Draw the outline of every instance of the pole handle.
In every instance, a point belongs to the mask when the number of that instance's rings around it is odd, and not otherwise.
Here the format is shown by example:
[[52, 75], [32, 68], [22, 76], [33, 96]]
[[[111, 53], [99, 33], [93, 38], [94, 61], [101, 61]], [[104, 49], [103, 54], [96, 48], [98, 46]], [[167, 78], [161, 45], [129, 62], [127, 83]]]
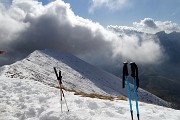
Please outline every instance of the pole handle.
[[128, 69], [127, 64], [129, 63], [125, 62], [123, 64], [123, 70], [122, 75], [123, 73], [122, 78], [122, 88], [125, 88], [125, 80], [126, 78], [124, 77], [128, 76]]
[[62, 85], [62, 80], [61, 71], [59, 69], [59, 76], [56, 69], [54, 66], [54, 69], [57, 79], [60, 85], [61, 83]]
[[54, 71], [56, 75], [58, 81], [59, 77], [56, 69], [54, 66]]

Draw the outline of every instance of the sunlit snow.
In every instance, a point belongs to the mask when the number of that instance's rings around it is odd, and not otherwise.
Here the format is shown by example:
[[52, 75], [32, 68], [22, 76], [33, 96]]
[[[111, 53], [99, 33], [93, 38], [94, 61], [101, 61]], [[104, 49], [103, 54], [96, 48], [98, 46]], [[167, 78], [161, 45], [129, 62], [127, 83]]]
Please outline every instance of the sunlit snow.
[[[39, 82], [30, 80], [20, 79], [12, 79], [4, 77], [0, 77], [0, 120], [129, 120], [131, 119], [129, 110], [129, 106], [128, 101], [115, 100], [115, 101], [104, 100], [75, 96], [72, 92], [68, 92], [64, 91], [70, 112], [68, 112], [63, 99], [63, 112], [61, 112], [60, 107], [60, 102], [59, 89], [45, 85]], [[145, 120], [180, 120], [180, 111], [145, 103], [140, 102], [139, 106], [140, 112], [140, 119]], [[136, 112], [133, 106], [135, 120], [136, 120]], [[133, 104], [135, 107], [135, 102], [133, 100]]]

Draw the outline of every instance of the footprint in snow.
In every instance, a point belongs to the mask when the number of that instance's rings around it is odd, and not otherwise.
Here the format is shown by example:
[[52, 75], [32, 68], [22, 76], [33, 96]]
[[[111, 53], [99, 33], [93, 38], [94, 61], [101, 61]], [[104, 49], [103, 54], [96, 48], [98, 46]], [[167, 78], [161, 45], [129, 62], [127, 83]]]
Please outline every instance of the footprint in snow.
[[116, 110], [117, 113], [124, 114], [127, 112], [127, 109], [122, 107], [117, 107]]
[[90, 101], [86, 104], [88, 104], [88, 108], [92, 110], [98, 109], [99, 107], [97, 104], [97, 103]]
[[83, 102], [83, 101], [79, 99], [75, 99], [74, 102], [78, 104], [82, 104]]

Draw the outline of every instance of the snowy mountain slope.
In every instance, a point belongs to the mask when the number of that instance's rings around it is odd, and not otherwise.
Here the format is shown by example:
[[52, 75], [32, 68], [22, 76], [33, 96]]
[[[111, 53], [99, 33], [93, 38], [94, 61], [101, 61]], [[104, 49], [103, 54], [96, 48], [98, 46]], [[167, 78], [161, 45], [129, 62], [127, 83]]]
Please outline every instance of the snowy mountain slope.
[[[31, 54], [26, 58], [11, 65], [2, 67], [0, 70], [0, 74], [3, 76], [14, 78], [25, 79], [30, 79], [42, 82], [51, 86], [53, 86], [57, 85], [56, 78], [55, 73], [54, 75], [53, 67], [56, 67], [62, 71], [63, 81], [64, 86], [69, 89], [73, 89], [77, 91], [82, 91], [88, 93], [96, 93], [106, 95], [123, 95], [127, 96], [127, 92], [126, 89], [122, 89], [121, 86], [121, 79], [112, 75], [89, 64], [83, 61], [72, 55], [65, 53], [61, 53], [50, 50], [44, 50], [42, 51], [36, 51]], [[169, 104], [161, 99], [146, 91], [142, 89], [138, 89], [139, 99], [142, 101], [160, 105], [165, 106], [169, 106]]]
[[[66, 112], [67, 110], [63, 99], [63, 111], [61, 114], [60, 105], [59, 89], [45, 85], [39, 82], [31, 80], [23, 79], [6, 78], [1, 76], [0, 79], [0, 120], [130, 120], [131, 118], [129, 109], [129, 105], [128, 101], [115, 100], [114, 101], [95, 99], [77, 96], [73, 95], [73, 93], [64, 91], [70, 112]], [[154, 105], [140, 102], [139, 104], [140, 114], [140, 119], [145, 120], [180, 120], [180, 111]], [[137, 120], [136, 115], [135, 106], [135, 102], [133, 102], [134, 118]]]

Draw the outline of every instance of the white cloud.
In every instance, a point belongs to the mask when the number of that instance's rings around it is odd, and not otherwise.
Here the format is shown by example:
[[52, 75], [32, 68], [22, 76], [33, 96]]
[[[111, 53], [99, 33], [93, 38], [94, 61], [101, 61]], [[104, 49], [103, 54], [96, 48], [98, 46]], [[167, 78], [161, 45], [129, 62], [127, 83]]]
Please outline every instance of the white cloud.
[[164, 32], [169, 33], [175, 31], [180, 32], [180, 26], [178, 24], [171, 21], [156, 21], [151, 18], [146, 18], [144, 19], [139, 22], [134, 22], [133, 25], [137, 30], [148, 33], [155, 33], [161, 31], [166, 31]]
[[137, 29], [133, 27], [125, 26], [119, 26], [115, 25], [117, 26], [112, 25], [108, 25], [107, 28], [108, 30], [112, 30], [116, 32], [116, 34], [123, 35], [125, 34], [130, 35], [136, 33], [140, 33], [140, 31], [137, 31]]
[[128, 5], [130, 0], [91, 0], [91, 5], [89, 9], [90, 14], [91, 13], [95, 11], [94, 10], [98, 8], [105, 7], [111, 10], [118, 10]]
[[160, 46], [159, 40], [155, 35], [149, 34], [144, 33], [136, 30], [135, 28], [126, 26], [113, 26], [111, 25], [107, 27], [108, 29], [113, 31], [118, 35], [120, 36], [121, 40], [114, 41], [113, 44], [113, 54], [115, 58], [118, 57], [122, 59], [122, 61], [135, 61], [142, 64], [153, 63], [156, 61], [156, 63], [160, 63], [160, 61], [162, 62], [161, 58], [165, 57], [164, 54], [164, 50], [161, 45]]
[[12, 17], [12, 16], [16, 14], [14, 10], [10, 11], [12, 10], [8, 10], [3, 6], [4, 5], [0, 3], [0, 23], [4, 23], [2, 24], [0, 24], [0, 39], [2, 44], [2, 42], [5, 43], [13, 40], [12, 39], [12, 38], [16, 38], [18, 33], [21, 31], [22, 31], [29, 25], [27, 24], [22, 21], [17, 20]]
[[[12, 5], [8, 8], [1, 6], [0, 10], [0, 22], [4, 24], [0, 24], [0, 48], [7, 49], [9, 54], [17, 58], [19, 56], [26, 55], [35, 50], [40, 49], [51, 48], [72, 53], [80, 56], [88, 61], [93, 63], [104, 64], [104, 65], [109, 64], [115, 61], [120, 61], [124, 58], [141, 63], [152, 63], [156, 61], [162, 57], [163, 53], [162, 49], [159, 44], [157, 39], [153, 36], [137, 35], [129, 35], [125, 32], [120, 35], [116, 33], [108, 30], [99, 24], [75, 15], [73, 11], [71, 10], [70, 5], [60, 0], [57, 0], [46, 5], [45, 6], [38, 2], [37, 1], [29, 0], [24, 1], [20, 0], [14, 0]], [[9, 57], [12, 58], [12, 56]]]

